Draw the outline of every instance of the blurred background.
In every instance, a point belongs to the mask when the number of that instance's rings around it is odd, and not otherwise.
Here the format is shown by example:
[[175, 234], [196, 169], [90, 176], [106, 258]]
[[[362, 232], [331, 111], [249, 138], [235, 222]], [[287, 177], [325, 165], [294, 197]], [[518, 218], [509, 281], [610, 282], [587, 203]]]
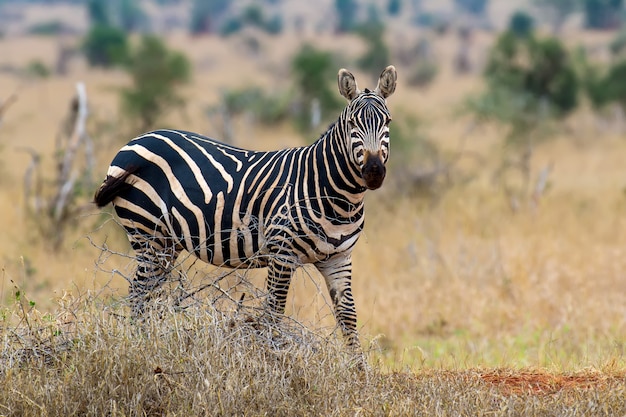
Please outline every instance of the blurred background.
[[[626, 362], [626, 26], [626, 8], [622, 0], [261, 0], [0, 0], [0, 305], [9, 305], [25, 293], [38, 309], [53, 310], [60, 299], [105, 289], [124, 295], [128, 284], [114, 270], [133, 267], [126, 256], [103, 256], [102, 245], [122, 254], [132, 254], [120, 228], [90, 203], [116, 151], [131, 138], [150, 129], [168, 127], [194, 131], [242, 147], [263, 150], [311, 144], [334, 121], [345, 103], [336, 89], [336, 71], [344, 66], [355, 74], [361, 88], [374, 86], [380, 70], [392, 63], [398, 68], [399, 86], [388, 102], [393, 116], [389, 173], [383, 188], [367, 195], [367, 227], [354, 255], [354, 290], [364, 342], [386, 363], [463, 366], [477, 364], [555, 365], [564, 368]], [[320, 278], [307, 267], [295, 278], [287, 314], [333, 325]]]

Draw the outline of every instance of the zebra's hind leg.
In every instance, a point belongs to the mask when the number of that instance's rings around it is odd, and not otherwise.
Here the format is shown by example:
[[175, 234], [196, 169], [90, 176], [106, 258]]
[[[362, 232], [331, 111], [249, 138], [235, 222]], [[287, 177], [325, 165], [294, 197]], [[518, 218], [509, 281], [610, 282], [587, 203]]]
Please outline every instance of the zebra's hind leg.
[[167, 280], [176, 258], [176, 254], [175, 245], [168, 243], [168, 238], [158, 238], [151, 236], [133, 234], [129, 236], [131, 244], [136, 253], [137, 265], [137, 269], [134, 279], [130, 282], [129, 295], [132, 317], [139, 318], [145, 314], [148, 305], [160, 298], [159, 290]]

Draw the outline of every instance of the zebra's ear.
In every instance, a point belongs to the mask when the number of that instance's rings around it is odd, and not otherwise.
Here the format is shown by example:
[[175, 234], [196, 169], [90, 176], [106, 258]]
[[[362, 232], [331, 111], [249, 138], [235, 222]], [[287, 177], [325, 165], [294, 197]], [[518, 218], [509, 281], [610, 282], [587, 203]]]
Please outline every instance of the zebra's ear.
[[354, 99], [360, 92], [357, 85], [354, 75], [345, 69], [340, 69], [338, 73], [338, 85], [340, 94], [350, 101]]
[[385, 99], [393, 94], [396, 88], [397, 80], [397, 72], [394, 66], [390, 65], [383, 70], [379, 78], [377, 87], [374, 91]]

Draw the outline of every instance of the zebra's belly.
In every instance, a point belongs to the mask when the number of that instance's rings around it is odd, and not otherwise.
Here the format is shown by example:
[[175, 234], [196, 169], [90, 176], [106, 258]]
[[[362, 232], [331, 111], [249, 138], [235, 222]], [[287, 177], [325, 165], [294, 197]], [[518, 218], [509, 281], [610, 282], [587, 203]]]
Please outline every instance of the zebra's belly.
[[324, 234], [312, 233], [310, 229], [306, 233], [302, 230], [291, 233], [265, 236], [258, 229], [240, 225], [228, 231], [221, 231], [221, 239], [207, 239], [204, 244], [198, 243], [192, 246], [182, 244], [185, 248], [204, 261], [214, 265], [235, 268], [259, 268], [266, 267], [272, 256], [277, 256], [278, 247], [282, 256], [288, 256], [292, 258], [294, 263], [302, 265], [322, 261], [334, 255], [351, 250], [358, 239], [360, 230], [355, 230], [355, 225], [343, 227], [341, 231], [335, 231], [340, 238], [332, 238]]
[[179, 241], [186, 250], [192, 253], [205, 262], [218, 266], [259, 268], [267, 266], [267, 254], [265, 250], [264, 239], [259, 233], [257, 228], [246, 225], [240, 223], [234, 226], [221, 230], [217, 230], [213, 227], [207, 227], [205, 234], [206, 238], [202, 240], [185, 238], [184, 234]]

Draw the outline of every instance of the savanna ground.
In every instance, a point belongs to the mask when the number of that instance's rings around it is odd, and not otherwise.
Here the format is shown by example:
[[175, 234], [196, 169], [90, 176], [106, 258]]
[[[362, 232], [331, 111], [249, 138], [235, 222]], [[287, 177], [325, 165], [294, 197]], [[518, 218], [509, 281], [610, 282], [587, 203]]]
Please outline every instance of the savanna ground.
[[[533, 160], [533, 185], [543, 167], [551, 166], [547, 187], [538, 200], [527, 198], [516, 211], [492, 177], [503, 154], [502, 131], [486, 126], [467, 131], [471, 121], [454, 114], [464, 95], [482, 88], [479, 74], [457, 77], [446, 66], [428, 89], [408, 89], [399, 66], [400, 86], [388, 103], [397, 123], [412, 114], [420, 118], [419, 134], [428, 134], [443, 150], [443, 158], [453, 158], [462, 142], [465, 155], [457, 167], [470, 181], [457, 181], [436, 198], [409, 192], [399, 185], [406, 173], [424, 168], [408, 159], [391, 170], [384, 188], [367, 196], [367, 226], [354, 254], [354, 289], [361, 335], [371, 370], [358, 373], [333, 334], [333, 321], [322, 280], [307, 267], [295, 277], [290, 293], [287, 316], [307, 325], [306, 329], [289, 320], [278, 329], [243, 315], [221, 314], [205, 307], [167, 314], [140, 327], [127, 322], [122, 302], [128, 284], [115, 270], [128, 273], [133, 265], [127, 256], [113, 255], [103, 263], [99, 247], [104, 241], [115, 252], [130, 253], [124, 237], [108, 214], [91, 209], [81, 216], [57, 253], [37, 232], [25, 209], [22, 180], [31, 157], [20, 149], [27, 146], [42, 153], [45, 170], [51, 170], [54, 139], [78, 80], [86, 82], [91, 110], [89, 129], [96, 145], [98, 183], [114, 153], [134, 134], [119, 115], [117, 89], [128, 81], [122, 72], [90, 70], [77, 58], [68, 77], [28, 80], [7, 71], [0, 73], [0, 100], [17, 91], [17, 101], [7, 110], [0, 128], [0, 180], [2, 337], [0, 415], [464, 415], [626, 415], [626, 215], [625, 132], [620, 124], [603, 122], [583, 109], [568, 119], [552, 140], [537, 146]], [[185, 90], [186, 109], [168, 115], [164, 124], [218, 137], [218, 129], [203, 112], [219, 98], [220, 89], [256, 84], [281, 90], [289, 80], [289, 60], [302, 39], [261, 39], [261, 55], [250, 54], [241, 38], [225, 40], [174, 35], [167, 42], [188, 54], [194, 66], [194, 80]], [[242, 119], [236, 125], [235, 144], [264, 150], [313, 142], [314, 136], [304, 139], [288, 124], [266, 129]], [[0, 39], [0, 65], [21, 68], [36, 58], [52, 65], [56, 48], [52, 38]], [[341, 53], [339, 65], [351, 68], [362, 47], [357, 38], [316, 37], [316, 45]], [[435, 49], [441, 62], [450, 62], [457, 40], [451, 35], [437, 39]], [[475, 40], [481, 57], [492, 40], [486, 34]], [[574, 34], [589, 42], [602, 42], [601, 36]], [[371, 83], [365, 74], [354, 71], [362, 87]], [[272, 336], [282, 332], [284, 340], [277, 346]], [[250, 274], [260, 286], [263, 272]], [[392, 160], [408, 150], [394, 152], [392, 127]]]

